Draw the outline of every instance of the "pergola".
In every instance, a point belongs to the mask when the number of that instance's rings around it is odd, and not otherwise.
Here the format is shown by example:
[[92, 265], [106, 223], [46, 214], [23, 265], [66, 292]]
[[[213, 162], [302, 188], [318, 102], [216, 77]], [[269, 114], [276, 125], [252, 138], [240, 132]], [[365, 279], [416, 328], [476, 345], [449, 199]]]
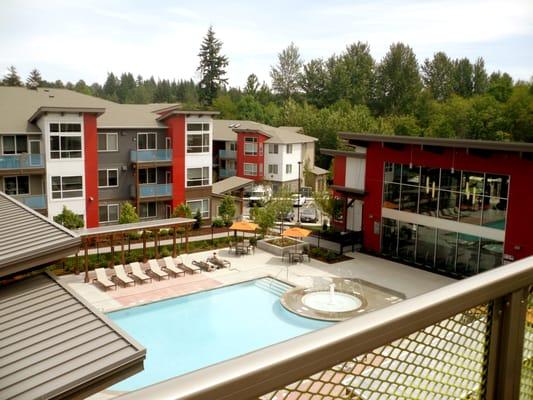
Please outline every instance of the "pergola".
[[145, 262], [147, 258], [146, 255], [146, 231], [151, 231], [154, 235], [155, 258], [159, 258], [159, 230], [165, 228], [173, 228], [173, 257], [177, 257], [176, 242], [176, 228], [181, 227], [185, 227], [185, 250], [188, 251], [188, 234], [191, 226], [196, 220], [188, 218], [168, 218], [170, 219], [152, 220], [134, 223], [113, 225], [81, 229], [75, 232], [81, 237], [84, 253], [85, 282], [89, 282], [88, 269], [88, 253], [90, 244], [94, 242], [103, 241], [108, 241], [111, 249], [111, 267], [114, 263], [115, 250], [114, 247], [118, 240], [121, 247], [121, 263], [125, 264], [124, 246], [125, 238], [129, 233], [142, 231], [143, 253], [143, 258]]

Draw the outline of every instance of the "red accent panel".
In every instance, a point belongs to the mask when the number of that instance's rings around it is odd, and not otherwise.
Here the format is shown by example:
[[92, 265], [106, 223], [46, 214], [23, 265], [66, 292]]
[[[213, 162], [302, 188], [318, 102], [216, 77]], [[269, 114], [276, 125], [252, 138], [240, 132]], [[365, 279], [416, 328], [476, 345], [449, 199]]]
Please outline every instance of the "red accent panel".
[[185, 202], [185, 119], [185, 115], [177, 115], [167, 118], [165, 121], [168, 127], [168, 135], [171, 139], [172, 145], [172, 192], [173, 196], [172, 201], [173, 210], [176, 206]]
[[98, 180], [98, 164], [97, 141], [98, 141], [97, 130], [96, 115], [84, 113], [83, 117], [84, 121], [84, 161], [85, 183], [86, 214], [87, 228], [99, 227], [99, 207]]
[[[264, 178], [264, 155], [266, 151], [268, 151], [265, 141], [269, 138], [267, 136], [257, 133], [238, 132], [237, 137], [236, 176], [252, 179], [256, 181], [262, 181]], [[244, 137], [253, 137], [257, 138], [258, 148], [258, 154], [253, 156], [244, 154]], [[252, 176], [244, 175], [244, 163], [252, 163], [257, 164], [257, 176]]]
[[334, 161], [333, 170], [333, 183], [334, 185], [343, 186], [345, 185], [346, 169], [346, 156], [338, 156], [334, 158], [333, 163]]

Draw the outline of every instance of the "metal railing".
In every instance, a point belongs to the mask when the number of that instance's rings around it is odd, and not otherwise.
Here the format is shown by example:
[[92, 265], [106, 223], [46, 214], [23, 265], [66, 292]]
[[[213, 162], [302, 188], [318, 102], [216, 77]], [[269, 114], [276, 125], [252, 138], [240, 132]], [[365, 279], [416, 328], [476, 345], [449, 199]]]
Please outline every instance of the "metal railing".
[[172, 161], [172, 149], [160, 149], [158, 150], [137, 150], [139, 151], [131, 150], [130, 153], [130, 161], [135, 163], [140, 162], [157, 162]]
[[46, 198], [44, 194], [42, 195], [17, 195], [13, 196], [13, 197], [27, 206], [34, 209], [46, 209]]
[[32, 168], [44, 168], [44, 158], [42, 154], [16, 154], [14, 155], [0, 155], [0, 169], [9, 169]]
[[236, 159], [236, 151], [234, 150], [226, 150], [223, 149], [219, 150], [219, 155], [220, 159]]
[[236, 170], [234, 169], [225, 169], [221, 168], [219, 171], [219, 176], [223, 178], [234, 176], [236, 175]]
[[533, 297], [531, 293], [533, 282], [533, 257], [529, 257], [390, 306], [224, 362], [123, 395], [120, 399], [254, 399], [345, 399], [358, 400], [426, 398], [455, 399], [530, 399], [533, 391]]

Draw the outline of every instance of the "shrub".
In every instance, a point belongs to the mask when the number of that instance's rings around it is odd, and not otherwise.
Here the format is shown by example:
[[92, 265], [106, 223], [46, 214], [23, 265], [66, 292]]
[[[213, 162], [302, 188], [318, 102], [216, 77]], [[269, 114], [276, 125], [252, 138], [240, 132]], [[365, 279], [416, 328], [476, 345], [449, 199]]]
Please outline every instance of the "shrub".
[[161, 249], [160, 253], [160, 257], [166, 257], [171, 255], [171, 253], [167, 247], [165, 246], [164, 245]]
[[193, 225], [193, 229], [199, 229], [201, 225], [202, 218], [201, 213], [199, 209], [198, 208], [194, 217], [195, 221]]
[[53, 218], [55, 222], [62, 225], [68, 229], [77, 229], [83, 227], [84, 223], [83, 218], [76, 214], [65, 206], [64, 205], [62, 213], [57, 215]]
[[224, 221], [222, 218], [215, 218], [212, 222], [212, 226], [218, 228], [224, 227], [225, 226], [225, 222]]

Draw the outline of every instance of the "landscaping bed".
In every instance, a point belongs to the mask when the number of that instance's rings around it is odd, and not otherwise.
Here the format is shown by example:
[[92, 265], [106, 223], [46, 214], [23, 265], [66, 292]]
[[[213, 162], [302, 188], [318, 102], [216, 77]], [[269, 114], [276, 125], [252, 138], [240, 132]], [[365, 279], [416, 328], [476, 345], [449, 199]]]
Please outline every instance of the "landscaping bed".
[[310, 252], [310, 257], [329, 264], [332, 264], [344, 261], [351, 260], [352, 258], [345, 255], [342, 255], [328, 249], [315, 247], [311, 247]]

